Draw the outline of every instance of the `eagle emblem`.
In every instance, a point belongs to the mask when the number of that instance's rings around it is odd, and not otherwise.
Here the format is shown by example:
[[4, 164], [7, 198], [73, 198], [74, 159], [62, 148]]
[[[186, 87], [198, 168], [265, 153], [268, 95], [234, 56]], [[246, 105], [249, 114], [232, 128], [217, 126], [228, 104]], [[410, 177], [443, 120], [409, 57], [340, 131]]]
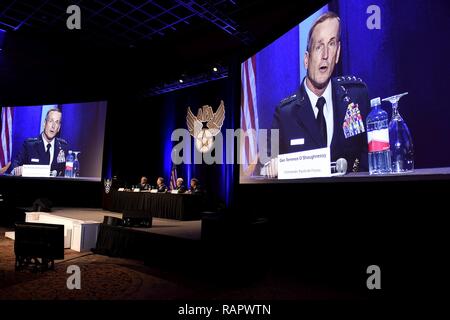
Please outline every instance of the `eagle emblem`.
[[219, 133], [225, 118], [225, 109], [223, 100], [222, 99], [220, 105], [214, 114], [212, 107], [208, 105], [206, 105], [198, 109], [197, 116], [194, 115], [189, 106], [187, 109], [187, 115], [186, 119], [189, 132], [194, 137], [196, 149], [200, 152], [203, 153], [210, 151], [213, 145], [214, 141], [213, 137]]
[[112, 184], [112, 179], [104, 179], [104, 189], [106, 194], [109, 194]]

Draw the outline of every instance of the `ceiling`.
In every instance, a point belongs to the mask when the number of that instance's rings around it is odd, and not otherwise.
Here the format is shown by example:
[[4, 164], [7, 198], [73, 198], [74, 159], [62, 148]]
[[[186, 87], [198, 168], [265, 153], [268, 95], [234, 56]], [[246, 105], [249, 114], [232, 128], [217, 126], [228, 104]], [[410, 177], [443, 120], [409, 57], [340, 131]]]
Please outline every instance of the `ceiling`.
[[80, 7], [82, 15], [82, 28], [89, 30], [91, 36], [85, 40], [109, 46], [113, 45], [122, 46], [136, 46], [144, 44], [149, 41], [175, 33], [206, 21], [234, 37], [246, 43], [251, 41], [234, 19], [237, 14], [246, 8], [251, 7], [256, 1], [220, 0], [203, 1], [199, 0], [79, 0], [68, 2], [57, 0], [23, 1], [10, 0], [0, 2], [0, 28], [6, 31], [39, 31], [50, 32], [60, 28], [65, 28], [66, 20], [69, 15], [66, 11], [67, 7], [74, 4]]
[[[11, 85], [16, 81], [23, 83], [25, 73], [29, 81], [33, 78], [29, 73], [40, 73], [41, 77], [33, 77], [40, 82], [44, 71], [55, 82], [57, 77], [67, 77], [62, 73], [69, 68], [74, 78], [93, 73], [105, 83], [127, 80], [127, 84], [140, 91], [175, 80], [182, 76], [196, 77], [214, 66], [228, 67], [230, 59], [241, 60], [268, 44], [326, 2], [318, 0], [291, 1], [241, 0], [37, 0], [29, 1], [0, 0], [0, 30], [6, 35], [2, 53], [4, 60], [0, 70], [13, 79], [2, 79]], [[66, 13], [67, 6], [77, 4], [81, 11], [81, 30], [67, 30], [66, 21], [70, 14]]]

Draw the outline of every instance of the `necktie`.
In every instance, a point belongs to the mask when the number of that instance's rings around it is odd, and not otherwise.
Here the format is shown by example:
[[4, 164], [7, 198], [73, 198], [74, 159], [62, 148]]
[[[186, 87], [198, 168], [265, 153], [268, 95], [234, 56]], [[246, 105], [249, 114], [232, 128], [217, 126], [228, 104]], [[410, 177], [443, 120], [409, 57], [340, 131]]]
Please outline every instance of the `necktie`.
[[319, 111], [316, 119], [321, 137], [321, 145], [324, 147], [328, 146], [327, 145], [327, 130], [326, 123], [323, 110], [326, 102], [324, 97], [320, 97], [317, 102], [316, 105]]
[[46, 147], [46, 155], [45, 153], [46, 159], [46, 163], [49, 164], [50, 164], [50, 151], [51, 145], [49, 142]]

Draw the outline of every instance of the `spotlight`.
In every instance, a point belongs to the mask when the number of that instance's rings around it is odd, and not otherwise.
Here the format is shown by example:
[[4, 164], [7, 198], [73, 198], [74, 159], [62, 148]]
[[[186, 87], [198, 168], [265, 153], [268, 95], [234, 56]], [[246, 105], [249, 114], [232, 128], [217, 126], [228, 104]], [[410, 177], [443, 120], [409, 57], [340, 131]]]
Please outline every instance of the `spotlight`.
[[213, 67], [213, 71], [216, 72], [218, 71], [218, 68], [217, 67]]
[[184, 82], [183, 79], [179, 79], [179, 83], [183, 83]]

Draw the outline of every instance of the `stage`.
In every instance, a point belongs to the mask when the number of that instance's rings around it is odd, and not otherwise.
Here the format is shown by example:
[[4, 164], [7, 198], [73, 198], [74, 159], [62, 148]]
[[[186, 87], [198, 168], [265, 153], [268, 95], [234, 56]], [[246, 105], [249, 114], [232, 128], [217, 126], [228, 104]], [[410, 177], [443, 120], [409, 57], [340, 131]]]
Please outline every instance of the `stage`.
[[[121, 219], [122, 213], [113, 213], [100, 209], [59, 207], [52, 210], [51, 215], [58, 219], [70, 219], [88, 222], [96, 222], [98, 226], [97, 239], [92, 251], [79, 254], [71, 250], [65, 250], [65, 259], [56, 263], [56, 273], [46, 273], [34, 283], [23, 281], [23, 286], [13, 277], [5, 273], [4, 290], [0, 285], [0, 299], [7, 297], [25, 299], [30, 297], [66, 299], [73, 296], [98, 299], [99, 294], [104, 299], [151, 299], [198, 298], [205, 299], [225, 297], [231, 297], [235, 299], [274, 299], [306, 297], [340, 297], [328, 288], [319, 287], [311, 291], [307, 282], [299, 275], [304, 275], [305, 279], [314, 276], [326, 283], [330, 278], [328, 269], [324, 272], [307, 266], [312, 260], [305, 258], [300, 265], [291, 262], [293, 254], [292, 246], [285, 245], [282, 239], [268, 233], [266, 221], [260, 220], [249, 223], [239, 223], [235, 221], [226, 221], [215, 215], [203, 216], [201, 221], [184, 221], [153, 218], [153, 228], [134, 228], [104, 224], [104, 215]], [[75, 293], [63, 289], [67, 279], [67, 266], [76, 264], [82, 268], [84, 277], [83, 290]], [[3, 245], [8, 247], [8, 269], [14, 266], [14, 246], [10, 240], [4, 238]], [[338, 289], [341, 283], [333, 283]], [[21, 279], [28, 275], [20, 273]], [[18, 289], [11, 289], [11, 285], [15, 285]]]
[[[196, 269], [199, 264], [226, 265], [230, 263], [230, 254], [239, 261], [245, 261], [245, 268], [240, 265], [239, 269], [248, 268], [261, 259], [265, 254], [267, 247], [267, 225], [266, 220], [244, 221], [225, 219], [222, 215], [215, 213], [204, 213], [201, 220], [185, 221], [157, 218], [153, 218], [152, 227], [146, 228], [128, 227], [111, 223], [104, 223], [104, 216], [122, 218], [122, 213], [115, 213], [98, 208], [82, 208], [54, 207], [50, 213], [26, 211], [26, 221], [31, 222], [61, 224], [65, 225], [65, 248], [80, 252], [91, 252], [105, 256], [140, 260], [148, 265], [161, 264], [180, 267], [184, 269]], [[6, 237], [13, 239], [6, 231]], [[232, 269], [239, 266], [228, 267]]]
[[[64, 248], [80, 252], [92, 251], [101, 254], [117, 257], [124, 257], [145, 260], [148, 256], [149, 252], [148, 248], [153, 248], [151, 252], [153, 256], [162, 247], [170, 248], [174, 252], [187, 249], [186, 245], [191, 246], [193, 242], [198, 242], [201, 238], [201, 220], [183, 221], [158, 218], [153, 218], [152, 227], [147, 228], [110, 225], [103, 223], [105, 215], [116, 218], [122, 218], [122, 214], [93, 208], [65, 208], [59, 207], [54, 209], [49, 213], [27, 211], [25, 221], [28, 222], [64, 225]], [[5, 237], [15, 240], [15, 231], [5, 232]], [[159, 249], [154, 249], [156, 245]]]
[[[186, 221], [158, 218], [153, 218], [153, 226], [150, 228], [126, 228], [129, 229], [136, 230], [142, 232], [146, 232], [183, 239], [196, 240], [200, 240], [201, 234], [201, 220]], [[93, 208], [66, 208], [60, 207], [58, 208], [54, 208], [50, 214], [56, 216], [86, 221], [94, 221], [99, 223], [103, 222], [105, 216], [110, 216], [118, 218], [122, 218], [122, 213], [117, 213], [101, 209]]]

